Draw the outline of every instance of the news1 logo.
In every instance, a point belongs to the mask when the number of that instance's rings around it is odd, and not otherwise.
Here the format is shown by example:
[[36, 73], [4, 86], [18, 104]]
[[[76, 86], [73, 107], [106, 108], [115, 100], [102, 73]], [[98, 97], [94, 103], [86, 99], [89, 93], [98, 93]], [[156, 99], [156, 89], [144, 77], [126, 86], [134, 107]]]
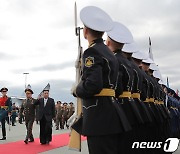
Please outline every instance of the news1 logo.
[[179, 143], [179, 139], [177, 138], [169, 138], [165, 141], [163, 150], [166, 152], [174, 152], [178, 149]]
[[140, 148], [143, 149], [147, 148], [152, 149], [157, 149], [164, 148], [162, 149], [166, 152], [174, 152], [178, 149], [179, 143], [179, 139], [177, 138], [168, 138], [164, 143], [162, 142], [134, 142], [132, 146], [132, 148], [136, 148], [136, 149]]

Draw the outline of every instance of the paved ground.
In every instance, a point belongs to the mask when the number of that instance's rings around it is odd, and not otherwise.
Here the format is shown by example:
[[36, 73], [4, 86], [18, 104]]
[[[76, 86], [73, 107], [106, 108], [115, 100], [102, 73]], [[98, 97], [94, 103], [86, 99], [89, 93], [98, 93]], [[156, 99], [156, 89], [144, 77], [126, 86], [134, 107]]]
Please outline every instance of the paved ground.
[[[12, 127], [11, 125], [11, 131], [8, 130], [8, 125], [6, 126], [7, 132], [7, 140], [5, 141], [0, 141], [0, 144], [16, 141], [20, 140], [24, 140], [26, 131], [25, 126], [24, 124], [17, 124], [17, 126]], [[82, 151], [81, 153], [79, 152], [74, 151], [70, 150], [69, 151], [67, 146], [55, 149], [41, 153], [42, 154], [55, 154], [59, 153], [64, 154], [88, 154], [88, 150], [86, 141], [82, 142]], [[33, 133], [35, 138], [39, 137], [39, 125], [38, 125], [34, 123]], [[53, 127], [53, 134], [69, 133], [68, 132], [70, 131], [66, 129], [64, 130], [55, 130], [55, 127]], [[180, 146], [178, 150], [179, 151], [177, 151], [173, 154], [180, 154]], [[1, 133], [1, 129], [0, 132], [0, 137], [2, 136]], [[23, 141], [22, 144], [24, 144]]]

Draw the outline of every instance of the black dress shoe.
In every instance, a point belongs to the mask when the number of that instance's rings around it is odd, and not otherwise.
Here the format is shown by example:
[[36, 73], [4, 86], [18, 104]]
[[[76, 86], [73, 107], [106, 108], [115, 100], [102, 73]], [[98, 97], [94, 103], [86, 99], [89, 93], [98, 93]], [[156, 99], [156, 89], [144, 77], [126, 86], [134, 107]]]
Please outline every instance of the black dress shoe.
[[25, 144], [28, 144], [28, 140], [26, 140], [28, 139], [24, 140]]
[[6, 140], [6, 137], [4, 137], [0, 139], [1, 140]]
[[41, 143], [41, 145], [45, 145], [47, 143], [42, 142], [44, 143]]

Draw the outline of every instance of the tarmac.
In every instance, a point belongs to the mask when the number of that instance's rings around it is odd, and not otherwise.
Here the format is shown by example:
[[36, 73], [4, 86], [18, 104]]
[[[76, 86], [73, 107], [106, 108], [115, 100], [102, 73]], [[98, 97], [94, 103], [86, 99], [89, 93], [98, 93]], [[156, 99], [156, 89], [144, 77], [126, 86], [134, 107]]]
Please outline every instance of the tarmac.
[[[26, 124], [21, 124], [17, 123], [16, 126], [11, 126], [9, 132], [9, 125], [6, 125], [7, 137], [8, 138], [4, 141], [0, 141], [0, 145], [1, 144], [12, 142], [19, 141], [19, 140], [24, 140], [26, 132], [25, 125]], [[68, 150], [70, 149], [66, 146], [58, 148], [44, 152], [40, 153], [43, 154], [88, 154], [88, 150], [87, 143], [88, 142], [84, 141], [82, 143], [82, 151], [80, 152], [72, 150]], [[34, 138], [38, 138], [39, 136], [39, 125], [34, 122], [33, 131]], [[68, 133], [71, 131], [67, 129], [61, 130], [55, 130], [55, 125], [53, 128], [53, 134], [59, 134]], [[172, 153], [174, 154], [180, 154], [180, 145], [178, 149], [176, 152]], [[1, 132], [1, 127], [0, 129], [0, 139], [2, 135]], [[22, 141], [22, 145], [23, 144], [25, 143]], [[53, 141], [52, 142], [53, 144]]]

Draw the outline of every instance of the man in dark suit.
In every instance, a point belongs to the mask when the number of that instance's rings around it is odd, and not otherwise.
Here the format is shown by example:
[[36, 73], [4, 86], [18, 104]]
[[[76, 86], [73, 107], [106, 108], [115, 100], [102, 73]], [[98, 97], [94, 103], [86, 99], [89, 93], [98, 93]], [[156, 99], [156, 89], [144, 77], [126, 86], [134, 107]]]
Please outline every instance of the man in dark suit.
[[54, 99], [50, 98], [49, 95], [49, 90], [45, 89], [43, 91], [43, 98], [38, 99], [35, 103], [37, 105], [39, 105], [39, 112], [38, 116], [39, 114], [40, 128], [40, 143], [43, 144], [50, 144], [48, 143], [52, 141], [52, 119], [56, 118], [55, 117], [55, 104]]

